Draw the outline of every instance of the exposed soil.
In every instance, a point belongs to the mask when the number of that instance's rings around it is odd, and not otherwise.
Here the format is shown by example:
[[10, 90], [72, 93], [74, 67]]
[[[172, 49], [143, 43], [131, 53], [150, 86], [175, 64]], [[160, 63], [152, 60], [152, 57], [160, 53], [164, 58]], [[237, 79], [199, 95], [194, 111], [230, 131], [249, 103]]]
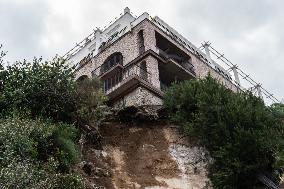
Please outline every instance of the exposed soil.
[[[89, 188], [126, 189], [144, 188], [151, 189], [176, 189], [201, 188], [205, 187], [208, 181], [206, 167], [206, 159], [201, 148], [190, 146], [178, 132], [177, 128], [162, 122], [146, 123], [128, 123], [110, 122], [103, 124], [100, 128], [100, 132], [103, 137], [102, 142], [102, 146], [103, 150], [94, 150], [91, 145], [85, 148], [84, 155], [85, 162], [89, 162], [93, 165], [92, 173], [87, 174], [86, 171], [81, 171], [83, 176], [87, 179]], [[94, 169], [99, 167], [99, 171]]]

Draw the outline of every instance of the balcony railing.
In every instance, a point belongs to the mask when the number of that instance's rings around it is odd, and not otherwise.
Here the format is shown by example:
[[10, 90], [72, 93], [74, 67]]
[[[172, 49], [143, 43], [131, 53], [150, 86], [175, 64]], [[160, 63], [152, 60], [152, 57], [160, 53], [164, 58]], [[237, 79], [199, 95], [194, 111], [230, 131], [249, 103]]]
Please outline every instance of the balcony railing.
[[122, 85], [126, 83], [130, 80], [135, 77], [148, 83], [151, 84], [152, 75], [137, 64], [135, 64], [125, 67], [122, 68], [124, 69], [119, 69], [114, 73], [108, 75], [110, 76], [103, 74], [96, 74], [99, 69], [100, 71], [100, 67], [93, 71], [93, 75], [98, 77], [102, 79], [103, 87], [103, 92], [106, 94], [108, 94], [118, 88]]
[[175, 54], [169, 54], [157, 47], [156, 46], [158, 54], [163, 58], [166, 60], [172, 60], [180, 65], [184, 68], [189, 71], [193, 74], [196, 75], [193, 64], [190, 61], [186, 60], [185, 60], [181, 57]]

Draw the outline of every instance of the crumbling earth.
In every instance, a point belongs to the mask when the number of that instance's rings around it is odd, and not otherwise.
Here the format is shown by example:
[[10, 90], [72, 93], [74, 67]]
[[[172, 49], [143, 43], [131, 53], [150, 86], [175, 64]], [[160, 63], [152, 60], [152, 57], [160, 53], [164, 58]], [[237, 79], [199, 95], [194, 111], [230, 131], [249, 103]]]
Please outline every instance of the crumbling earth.
[[185, 139], [187, 138], [178, 132], [178, 127], [160, 121], [156, 121], [145, 123], [139, 123], [135, 122], [121, 123], [114, 121], [106, 122], [100, 127], [100, 132], [102, 136], [101, 149], [96, 149], [91, 145], [85, 146], [83, 160], [79, 165], [80, 172], [86, 180], [86, 184], [88, 188], [125, 189], [193, 189], [210, 188], [210, 182], [207, 176], [207, 166], [210, 159], [206, 150]]

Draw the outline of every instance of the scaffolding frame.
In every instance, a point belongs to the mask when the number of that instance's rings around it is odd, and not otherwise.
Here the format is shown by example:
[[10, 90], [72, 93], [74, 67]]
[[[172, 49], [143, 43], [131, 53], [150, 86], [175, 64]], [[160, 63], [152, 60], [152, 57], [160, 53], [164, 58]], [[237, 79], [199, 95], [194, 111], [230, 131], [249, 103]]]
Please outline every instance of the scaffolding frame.
[[[274, 103], [280, 103], [280, 102], [273, 94], [263, 87], [260, 83], [255, 81], [250, 75], [246, 73], [241, 69], [240, 69], [238, 65], [234, 64], [227, 58], [225, 56], [223, 53], [221, 53], [214, 48], [209, 41], [203, 43], [201, 47], [198, 49], [202, 50], [200, 51], [205, 50], [206, 56], [211, 58], [210, 54], [213, 54], [217, 60], [219, 60], [229, 67], [228, 72], [234, 72], [234, 81], [233, 79], [234, 84], [238, 86], [243, 91], [249, 91], [253, 93], [255, 95], [263, 99], [263, 95]], [[241, 82], [239, 78], [239, 74], [240, 75], [242, 79], [248, 82], [251, 86], [249, 89], [246, 89], [241, 86]]]

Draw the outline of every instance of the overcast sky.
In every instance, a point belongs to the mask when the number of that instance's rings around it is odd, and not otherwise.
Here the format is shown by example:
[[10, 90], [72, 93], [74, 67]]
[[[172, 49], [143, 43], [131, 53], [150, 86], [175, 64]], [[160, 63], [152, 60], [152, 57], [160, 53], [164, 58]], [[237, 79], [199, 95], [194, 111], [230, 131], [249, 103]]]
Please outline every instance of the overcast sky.
[[80, 41], [90, 33], [97, 27], [102, 28], [120, 14], [127, 5], [134, 14], [138, 16], [144, 12], [148, 12], [152, 16], [158, 16], [165, 21], [198, 47], [205, 41], [209, 41], [230, 60], [251, 75], [256, 80], [260, 82], [280, 100], [284, 98], [284, 37], [284, 1], [280, 0], [0, 0], [0, 44], [4, 44], [4, 50], [9, 51], [6, 60], [12, 62], [16, 60], [31, 59], [35, 56], [49, 59], [57, 54], [62, 55], [73, 47], [75, 43]]

